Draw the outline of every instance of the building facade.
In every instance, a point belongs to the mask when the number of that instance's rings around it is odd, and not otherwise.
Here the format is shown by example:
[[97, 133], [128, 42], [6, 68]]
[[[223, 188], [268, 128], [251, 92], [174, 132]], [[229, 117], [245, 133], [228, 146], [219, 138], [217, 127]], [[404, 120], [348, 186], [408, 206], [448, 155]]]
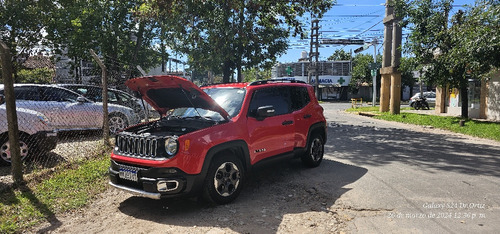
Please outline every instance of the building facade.
[[[325, 100], [348, 100], [348, 88], [351, 78], [351, 61], [319, 61], [317, 72], [319, 88], [321, 94], [320, 99]], [[316, 72], [310, 69], [311, 64], [307, 61], [303, 61], [293, 62], [295, 63], [280, 63], [273, 67], [272, 78], [281, 78], [295, 80], [300, 80], [310, 84], [316, 87]]]

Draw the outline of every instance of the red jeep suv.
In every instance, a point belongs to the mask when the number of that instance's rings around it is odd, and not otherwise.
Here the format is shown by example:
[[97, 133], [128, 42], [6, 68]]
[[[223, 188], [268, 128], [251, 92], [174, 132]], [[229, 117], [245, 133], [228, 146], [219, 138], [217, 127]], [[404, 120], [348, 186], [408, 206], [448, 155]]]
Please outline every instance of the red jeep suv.
[[233, 201], [241, 192], [246, 175], [256, 164], [277, 158], [288, 157], [300, 157], [306, 166], [317, 167], [322, 161], [326, 139], [326, 121], [323, 115], [323, 108], [318, 104], [313, 87], [300, 81], [280, 80], [266, 80], [249, 83], [236, 83], [212, 85], [199, 88], [188, 80], [174, 76], [151, 76], [128, 80], [125, 84], [140, 95], [160, 113], [161, 119], [134, 126], [117, 133], [109, 171], [111, 186], [139, 195], [156, 199], [178, 196], [201, 196], [211, 203], [224, 204]]

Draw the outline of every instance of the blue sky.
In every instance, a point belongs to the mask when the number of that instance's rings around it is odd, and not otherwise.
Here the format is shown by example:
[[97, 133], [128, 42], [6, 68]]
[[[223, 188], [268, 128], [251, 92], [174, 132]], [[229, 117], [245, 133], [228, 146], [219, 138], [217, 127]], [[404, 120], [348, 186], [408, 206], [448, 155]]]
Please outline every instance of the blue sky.
[[[337, 4], [330, 9], [320, 21], [320, 38], [331, 39], [362, 39], [366, 42], [371, 42], [376, 37], [379, 42], [383, 41], [383, 36], [384, 26], [382, 22], [385, 15], [385, 4], [386, 0], [337, 0]], [[290, 47], [286, 53], [277, 60], [282, 63], [291, 62], [296, 62], [300, 57], [302, 51], [310, 51], [309, 47], [310, 39], [290, 38]], [[360, 47], [360, 45], [322, 45], [319, 50], [320, 54], [320, 60], [325, 60], [338, 49], [342, 49], [346, 51], [350, 51]], [[452, 14], [466, 4], [473, 5], [475, 0], [455, 0], [453, 6]], [[373, 54], [375, 52], [372, 46], [361, 53]], [[377, 47], [377, 53], [381, 53], [383, 49], [380, 43]], [[304, 22], [309, 28], [310, 22], [309, 17], [307, 17]], [[403, 29], [403, 34], [408, 33], [407, 29]]]

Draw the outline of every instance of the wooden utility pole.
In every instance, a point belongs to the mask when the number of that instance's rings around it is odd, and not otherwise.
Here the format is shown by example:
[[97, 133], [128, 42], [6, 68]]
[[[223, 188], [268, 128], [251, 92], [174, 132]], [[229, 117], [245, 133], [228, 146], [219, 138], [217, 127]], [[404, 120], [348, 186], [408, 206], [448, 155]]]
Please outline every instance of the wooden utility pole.
[[16, 107], [14, 89], [14, 82], [12, 74], [12, 63], [10, 51], [6, 44], [0, 41], [0, 53], [2, 68], [2, 76], [4, 83], [4, 90], [7, 118], [8, 127], [9, 149], [10, 150], [12, 175], [14, 184], [19, 185], [24, 183], [21, 158], [20, 152], [19, 139], [19, 132], [18, 127]]
[[399, 72], [401, 53], [402, 30], [399, 24], [399, 19], [396, 18], [391, 0], [386, 0], [386, 16], [383, 21], [385, 26], [384, 37], [384, 46], [383, 63], [380, 72], [382, 76], [381, 86], [380, 111], [383, 112], [390, 110], [391, 114], [400, 114], [401, 88], [401, 72]]
[[99, 65], [101, 67], [102, 73], [102, 81], [103, 113], [103, 141], [105, 146], [110, 146], [109, 138], [109, 134], [108, 105], [108, 91], [107, 86], [108, 88], [107, 77], [107, 69], [105, 65], [99, 58], [95, 52], [91, 49], [90, 48], [90, 52], [93, 57]]

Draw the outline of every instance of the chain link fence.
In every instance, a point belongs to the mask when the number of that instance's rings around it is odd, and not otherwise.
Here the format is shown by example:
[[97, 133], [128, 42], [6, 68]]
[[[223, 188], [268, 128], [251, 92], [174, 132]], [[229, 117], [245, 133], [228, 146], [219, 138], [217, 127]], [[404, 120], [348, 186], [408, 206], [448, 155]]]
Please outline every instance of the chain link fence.
[[[76, 74], [66, 73], [67, 77], [63, 75], [56, 76], [52, 84], [17, 83], [7, 84], [6, 79], [12, 79], [5, 70], [6, 66], [2, 66], [2, 75], [5, 85], [0, 83], [0, 187], [12, 185], [16, 181], [14, 164], [15, 154], [14, 146], [9, 139], [9, 129], [17, 124], [18, 131], [19, 155], [21, 159], [21, 175], [26, 175], [38, 170], [49, 169], [65, 163], [70, 163], [98, 154], [104, 144], [109, 143], [114, 133], [128, 126], [136, 124], [154, 116], [151, 107], [144, 104], [140, 99], [136, 98], [125, 89], [117, 83], [123, 83], [123, 74], [116, 73], [108, 73], [105, 66], [96, 66], [80, 67], [80, 78], [68, 78]], [[14, 100], [17, 117], [17, 121], [8, 122], [9, 108], [9, 99]], [[2, 53], [2, 63], [12, 60]], [[13, 94], [7, 90], [13, 85]], [[107, 85], [108, 80], [112, 80], [111, 85]], [[103, 87], [107, 87], [107, 92], [103, 92]]]

